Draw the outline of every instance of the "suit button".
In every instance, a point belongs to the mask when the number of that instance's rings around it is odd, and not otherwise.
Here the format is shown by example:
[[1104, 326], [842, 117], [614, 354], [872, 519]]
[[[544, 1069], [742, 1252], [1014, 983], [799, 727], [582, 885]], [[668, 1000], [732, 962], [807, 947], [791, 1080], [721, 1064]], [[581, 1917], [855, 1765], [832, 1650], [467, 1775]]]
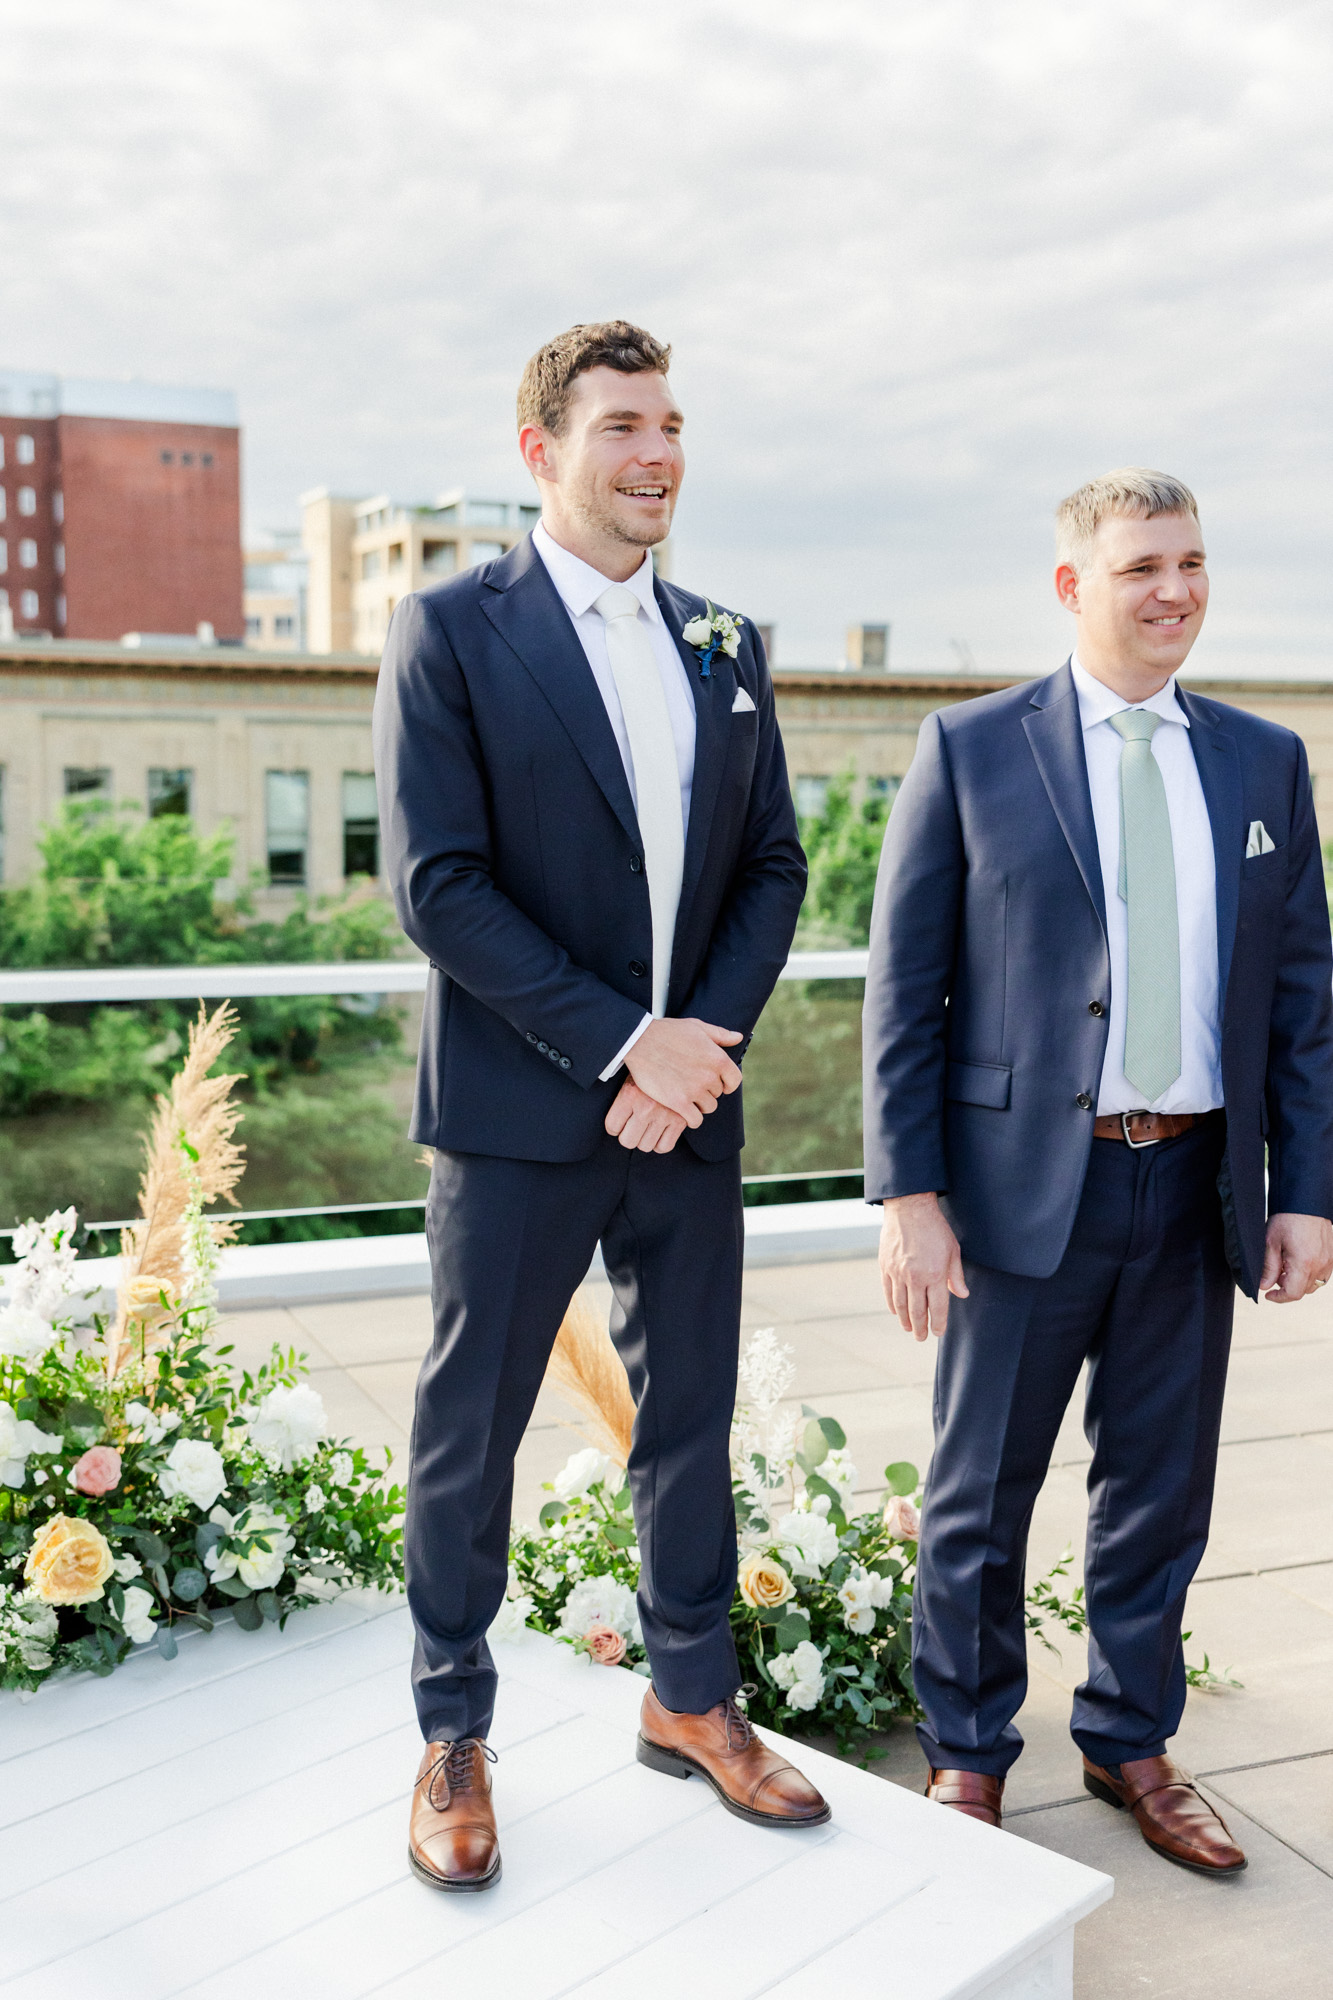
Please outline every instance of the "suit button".
[[647, 968], [644, 962], [636, 959], [629, 962], [628, 969], [631, 976], [638, 978], [646, 976]]
[[629, 864], [631, 872], [638, 873], [642, 871], [642, 860], [640, 856], [636, 854], [631, 856]]
[[563, 1071], [569, 1071], [572, 1067], [572, 1060], [567, 1056], [562, 1056], [559, 1060], [559, 1065]]
[[1105, 1008], [1103, 1004], [1100, 1000], [1094, 1000], [1089, 1003], [1088, 1010], [1091, 1015], [1098, 1018], [1104, 1017], [1105, 1012]]
[[1075, 1101], [1078, 1107], [1083, 1110], [1089, 1110], [1093, 1108], [1093, 1098], [1087, 1092], [1081, 1092], [1077, 1096]]
[[544, 1040], [538, 1040], [537, 1045], [538, 1051], [544, 1055], [549, 1054], [549, 1046]]
[[535, 1046], [538, 1038], [533, 1032], [527, 1032], [526, 1037], [528, 1044]]

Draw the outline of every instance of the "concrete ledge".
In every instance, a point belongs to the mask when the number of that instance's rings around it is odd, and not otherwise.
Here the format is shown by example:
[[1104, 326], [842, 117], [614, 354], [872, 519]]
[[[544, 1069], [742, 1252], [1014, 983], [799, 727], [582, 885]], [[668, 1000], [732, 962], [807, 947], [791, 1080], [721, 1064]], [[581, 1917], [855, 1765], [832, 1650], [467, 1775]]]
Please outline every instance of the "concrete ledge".
[[[429, 1293], [429, 1262], [424, 1232], [299, 1243], [235, 1247], [224, 1252], [219, 1281], [220, 1302], [228, 1310]], [[879, 1211], [856, 1199], [774, 1205], [746, 1209], [746, 1266], [821, 1261], [874, 1254], [879, 1234]], [[110, 1310], [119, 1274], [118, 1258], [83, 1260], [77, 1268], [80, 1282], [98, 1289], [95, 1305], [100, 1310]], [[603, 1276], [600, 1253], [595, 1257], [590, 1276]], [[7, 1271], [0, 1267], [0, 1304], [4, 1300]]]

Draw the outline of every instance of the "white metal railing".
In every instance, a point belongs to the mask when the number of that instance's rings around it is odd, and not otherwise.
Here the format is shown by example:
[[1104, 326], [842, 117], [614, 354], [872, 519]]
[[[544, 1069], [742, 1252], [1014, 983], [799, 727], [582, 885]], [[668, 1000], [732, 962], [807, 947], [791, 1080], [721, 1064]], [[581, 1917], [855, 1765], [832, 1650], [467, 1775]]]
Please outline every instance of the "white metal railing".
[[[37, 1006], [81, 1002], [407, 993], [425, 991], [429, 968], [426, 960], [405, 961], [351, 961], [334, 963], [103, 968], [0, 972], [0, 1004]], [[869, 964], [867, 950], [793, 952], [779, 978], [788, 980], [864, 978]]]

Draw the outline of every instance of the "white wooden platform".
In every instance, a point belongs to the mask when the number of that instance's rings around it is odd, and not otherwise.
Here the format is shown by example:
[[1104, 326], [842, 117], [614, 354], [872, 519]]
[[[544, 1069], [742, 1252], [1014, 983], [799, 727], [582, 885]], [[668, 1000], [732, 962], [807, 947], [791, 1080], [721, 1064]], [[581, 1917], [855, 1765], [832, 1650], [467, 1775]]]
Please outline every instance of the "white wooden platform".
[[376, 1993], [402, 2000], [550, 2000], [571, 1992], [607, 2000], [739, 2000], [762, 1994], [789, 2000], [1057, 2000], [1071, 1993], [1074, 1924], [1112, 1893], [1110, 1879], [1006, 1834], [998, 1834], [801, 1745], [793, 1753], [832, 1801], [833, 1824], [812, 1833], [766, 1833], [727, 1816], [701, 1782], [677, 1783], [639, 1767], [633, 1749], [642, 1681], [534, 1636], [499, 1650], [504, 1679], [494, 1739], [505, 1873], [495, 1891], [451, 1899], [412, 1880], [405, 1866], [407, 1795], [420, 1750], [405, 1676], [411, 1640], [402, 1602], [356, 1594], [250, 1636], [230, 1626], [185, 1645], [170, 1665], [145, 1652], [107, 1681], [65, 1681], [26, 1703], [0, 1696], [0, 1989], [7, 2000], [138, 2000], [188, 1993], [217, 2000], [347, 2000]]

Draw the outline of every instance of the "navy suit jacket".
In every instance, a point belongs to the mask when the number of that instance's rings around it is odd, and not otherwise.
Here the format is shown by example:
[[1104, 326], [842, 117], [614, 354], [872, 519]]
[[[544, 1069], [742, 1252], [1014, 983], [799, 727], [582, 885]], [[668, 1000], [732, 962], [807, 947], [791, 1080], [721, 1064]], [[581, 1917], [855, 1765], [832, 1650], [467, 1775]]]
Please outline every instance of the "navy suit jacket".
[[[403, 930], [430, 960], [411, 1137], [437, 1148], [553, 1163], [587, 1158], [602, 1138], [605, 1114], [623, 1079], [597, 1080], [651, 1006], [652, 923], [641, 838], [617, 741], [576, 631], [530, 538], [499, 559], [401, 601], [393, 614], [379, 678], [373, 721], [385, 868]], [[736, 662], [716, 654], [709, 679], [678, 635], [705, 600], [657, 581], [657, 601], [687, 665], [696, 708], [695, 762], [667, 1012], [750, 1033], [787, 958], [806, 875], [763, 647], [747, 620]], [[720, 1161], [744, 1144], [739, 1090], [685, 1136], [700, 1157]], [[742, 686], [754, 708], [732, 712]]]
[[[1076, 691], [1068, 663], [1055, 675], [928, 715], [888, 825], [877, 881], [864, 1018], [867, 1199], [937, 1190], [968, 1257], [1015, 1274], [1044, 1278], [1056, 1270], [1068, 1242], [1087, 1169], [1109, 1018], [1110, 980], [1103, 887]], [[1244, 1290], [1257, 1294], [1267, 1213], [1297, 1212], [1333, 1218], [1333, 957], [1311, 785], [1302, 741], [1279, 725], [1180, 689], [1212, 829], [1215, 850], [1222, 1070], [1228, 1141], [1221, 1182], [1230, 1261]], [[1264, 822], [1273, 851], [1245, 858], [1251, 821]]]

